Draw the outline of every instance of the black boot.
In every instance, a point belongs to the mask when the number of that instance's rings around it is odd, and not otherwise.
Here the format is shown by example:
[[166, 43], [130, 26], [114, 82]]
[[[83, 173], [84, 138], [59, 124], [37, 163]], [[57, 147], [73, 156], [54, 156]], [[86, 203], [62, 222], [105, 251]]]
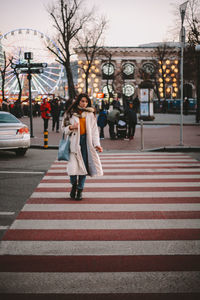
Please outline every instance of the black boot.
[[70, 197], [71, 199], [75, 199], [76, 195], [76, 189], [77, 185], [75, 184], [71, 186], [73, 187], [72, 188], [70, 193]]
[[82, 192], [83, 190], [82, 189], [78, 189], [77, 192], [76, 198], [74, 199], [78, 200], [82, 200]]

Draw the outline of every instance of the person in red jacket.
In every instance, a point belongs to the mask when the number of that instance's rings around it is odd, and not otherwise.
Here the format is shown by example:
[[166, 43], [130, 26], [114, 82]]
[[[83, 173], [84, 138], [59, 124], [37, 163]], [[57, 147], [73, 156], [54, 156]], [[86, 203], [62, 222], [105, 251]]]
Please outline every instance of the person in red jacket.
[[43, 102], [40, 107], [41, 112], [41, 116], [44, 122], [44, 131], [47, 131], [48, 129], [48, 122], [50, 118], [51, 114], [51, 107], [46, 97], [44, 99], [43, 97]]

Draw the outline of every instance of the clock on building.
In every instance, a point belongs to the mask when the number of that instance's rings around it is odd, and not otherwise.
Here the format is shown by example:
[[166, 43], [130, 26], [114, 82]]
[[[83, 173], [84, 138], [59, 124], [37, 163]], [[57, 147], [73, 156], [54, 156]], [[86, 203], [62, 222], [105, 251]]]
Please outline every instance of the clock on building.
[[108, 84], [109, 85], [105, 85], [103, 88], [103, 93], [106, 94], [112, 93], [113, 91], [112, 85]]
[[153, 74], [155, 72], [155, 68], [153, 64], [151, 63], [145, 63], [143, 66], [144, 71], [149, 74]]
[[109, 76], [113, 75], [114, 71], [114, 65], [110, 63], [105, 63], [102, 68], [103, 75], [104, 74], [106, 75]]
[[123, 73], [128, 76], [133, 74], [134, 72], [134, 66], [130, 63], [126, 63], [125, 65], [124, 63], [123, 69]]
[[124, 95], [128, 97], [132, 96], [133, 95], [135, 90], [134, 86], [130, 84], [126, 84], [125, 86], [124, 84], [123, 91]]

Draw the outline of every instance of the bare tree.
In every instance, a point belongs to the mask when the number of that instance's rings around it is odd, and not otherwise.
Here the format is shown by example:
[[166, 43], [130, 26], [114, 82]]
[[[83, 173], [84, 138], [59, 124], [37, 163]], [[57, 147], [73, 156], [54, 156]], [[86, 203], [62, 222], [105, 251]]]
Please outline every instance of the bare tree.
[[56, 61], [63, 65], [66, 71], [67, 78], [68, 82], [68, 87], [69, 97], [72, 101], [76, 94], [74, 83], [71, 66], [72, 44], [75, 38], [78, 33], [83, 27], [83, 25], [87, 22], [91, 15], [91, 13], [84, 10], [82, 5], [83, 1], [81, 0], [57, 0], [55, 5], [48, 9], [48, 10], [53, 21], [54, 25], [57, 35], [56, 41], [58, 46], [58, 52], [56, 47], [52, 47], [48, 46], [47, 47], [56, 57]]
[[5, 102], [5, 90], [6, 74], [7, 70], [11, 63], [10, 60], [7, 59], [5, 51], [3, 53], [3, 64], [4, 65], [0, 66], [0, 71], [2, 82], [1, 82], [2, 98], [3, 102]]
[[[90, 28], [90, 25], [85, 27], [83, 31], [83, 34], [79, 35], [77, 35], [76, 40], [77, 38], [78, 45], [81, 51], [84, 55], [86, 60], [86, 64], [85, 65], [81, 65], [79, 66], [85, 75], [85, 92], [88, 93], [88, 80], [90, 71], [97, 54], [102, 47], [102, 43], [101, 38], [102, 38], [106, 28], [107, 23], [106, 19], [103, 17], [100, 19], [93, 19], [91, 20], [93, 25]], [[79, 49], [76, 50], [79, 51]]]

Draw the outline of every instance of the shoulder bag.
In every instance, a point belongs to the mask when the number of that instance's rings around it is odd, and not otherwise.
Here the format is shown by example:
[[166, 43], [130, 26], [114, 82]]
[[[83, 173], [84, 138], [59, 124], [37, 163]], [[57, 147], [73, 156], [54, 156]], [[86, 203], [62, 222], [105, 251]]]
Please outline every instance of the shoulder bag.
[[65, 136], [64, 132], [62, 138], [59, 143], [58, 156], [58, 161], [64, 160], [65, 161], [69, 161], [70, 155], [70, 141], [69, 134], [65, 140]]

